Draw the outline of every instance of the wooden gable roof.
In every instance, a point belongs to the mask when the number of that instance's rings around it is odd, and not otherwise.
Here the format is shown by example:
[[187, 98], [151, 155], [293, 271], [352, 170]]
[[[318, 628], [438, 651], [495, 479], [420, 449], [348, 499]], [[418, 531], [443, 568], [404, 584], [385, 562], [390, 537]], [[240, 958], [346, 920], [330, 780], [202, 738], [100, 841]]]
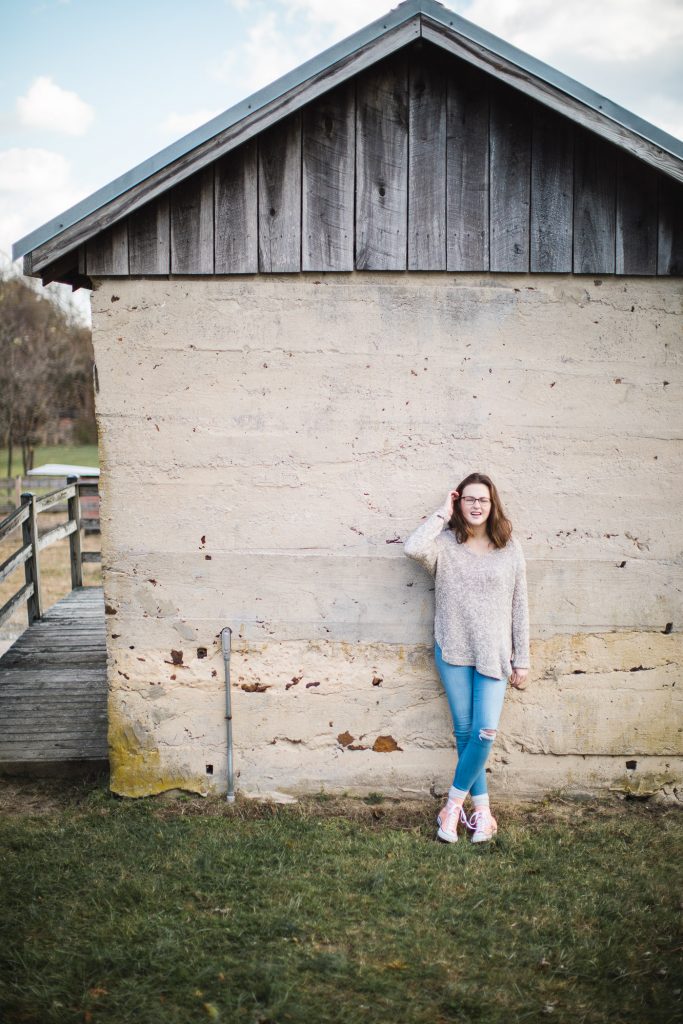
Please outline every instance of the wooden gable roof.
[[96, 276], [213, 274], [369, 270], [423, 270], [645, 274], [683, 274], [683, 143], [429, 0], [412, 0], [133, 170], [15, 245], [13, 256], [24, 255], [24, 272], [80, 287]]

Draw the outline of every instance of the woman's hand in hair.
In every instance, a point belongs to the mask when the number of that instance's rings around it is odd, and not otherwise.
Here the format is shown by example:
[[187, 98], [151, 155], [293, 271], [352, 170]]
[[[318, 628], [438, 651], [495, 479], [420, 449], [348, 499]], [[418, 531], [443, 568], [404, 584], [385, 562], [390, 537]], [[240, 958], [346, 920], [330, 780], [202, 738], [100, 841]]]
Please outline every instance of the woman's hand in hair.
[[455, 501], [460, 497], [458, 490], [451, 490], [446, 498], [442, 509], [442, 513], [444, 516], [446, 522], [450, 521], [453, 514]]
[[512, 674], [510, 678], [510, 684], [521, 691], [526, 688], [529, 670], [524, 668], [514, 668], [513, 666]]

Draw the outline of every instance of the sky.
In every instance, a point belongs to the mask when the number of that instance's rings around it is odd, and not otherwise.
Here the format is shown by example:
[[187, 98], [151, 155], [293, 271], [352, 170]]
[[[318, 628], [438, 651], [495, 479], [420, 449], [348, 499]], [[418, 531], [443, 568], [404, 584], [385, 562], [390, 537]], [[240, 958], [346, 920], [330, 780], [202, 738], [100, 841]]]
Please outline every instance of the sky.
[[[33, 0], [0, 0], [0, 267], [9, 265], [12, 243], [248, 95], [387, 12], [394, 4], [389, 0], [198, 0]], [[444, 6], [572, 77], [680, 139], [683, 135], [683, 0], [484, 0], [449, 0]], [[89, 320], [89, 291], [51, 284], [47, 289], [63, 304], [73, 303], [81, 318]]]

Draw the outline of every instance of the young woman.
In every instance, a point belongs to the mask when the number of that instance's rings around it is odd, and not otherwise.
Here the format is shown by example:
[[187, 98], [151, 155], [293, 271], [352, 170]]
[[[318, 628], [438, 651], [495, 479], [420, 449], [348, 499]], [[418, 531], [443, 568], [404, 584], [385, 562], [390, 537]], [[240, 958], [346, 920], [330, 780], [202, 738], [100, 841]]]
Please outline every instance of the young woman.
[[[460, 821], [473, 832], [472, 842], [488, 841], [497, 833], [497, 823], [490, 810], [485, 767], [495, 736], [508, 682], [519, 689], [525, 689], [529, 666], [529, 630], [525, 557], [504, 511], [496, 487], [487, 475], [473, 472], [448, 494], [445, 503], [408, 537], [404, 546], [405, 554], [419, 562], [435, 579], [435, 662], [450, 705], [458, 754], [456, 771], [447, 802], [437, 818], [439, 839], [449, 842], [457, 842]], [[463, 801], [470, 791], [475, 810], [469, 820], [463, 809]]]

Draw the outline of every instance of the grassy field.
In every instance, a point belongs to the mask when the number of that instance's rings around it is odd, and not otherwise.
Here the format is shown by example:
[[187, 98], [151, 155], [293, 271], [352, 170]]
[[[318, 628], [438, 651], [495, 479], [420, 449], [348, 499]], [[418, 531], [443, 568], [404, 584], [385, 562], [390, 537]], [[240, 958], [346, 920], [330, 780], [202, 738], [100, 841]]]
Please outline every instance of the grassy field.
[[123, 800], [110, 795], [104, 778], [91, 783], [3, 782], [0, 789], [0, 1002], [3, 1022], [133, 1022], [175, 1024], [209, 1021], [261, 1024], [347, 1022], [414, 1024], [560, 1021], [564, 1024], [670, 1024], [681, 1019], [680, 933], [682, 819], [679, 811], [634, 802], [568, 803], [557, 798], [537, 807], [498, 808], [499, 836], [490, 844], [442, 844], [434, 841], [436, 804], [400, 804], [377, 796], [364, 799], [310, 798], [288, 806], [195, 797]]
[[[34, 460], [34, 467], [49, 463], [63, 463], [97, 468], [99, 464], [98, 459], [98, 445], [40, 447], [35, 449]], [[14, 448], [13, 452], [11, 477], [24, 473], [20, 449]], [[0, 477], [5, 478], [7, 474], [7, 450], [0, 447]]]

